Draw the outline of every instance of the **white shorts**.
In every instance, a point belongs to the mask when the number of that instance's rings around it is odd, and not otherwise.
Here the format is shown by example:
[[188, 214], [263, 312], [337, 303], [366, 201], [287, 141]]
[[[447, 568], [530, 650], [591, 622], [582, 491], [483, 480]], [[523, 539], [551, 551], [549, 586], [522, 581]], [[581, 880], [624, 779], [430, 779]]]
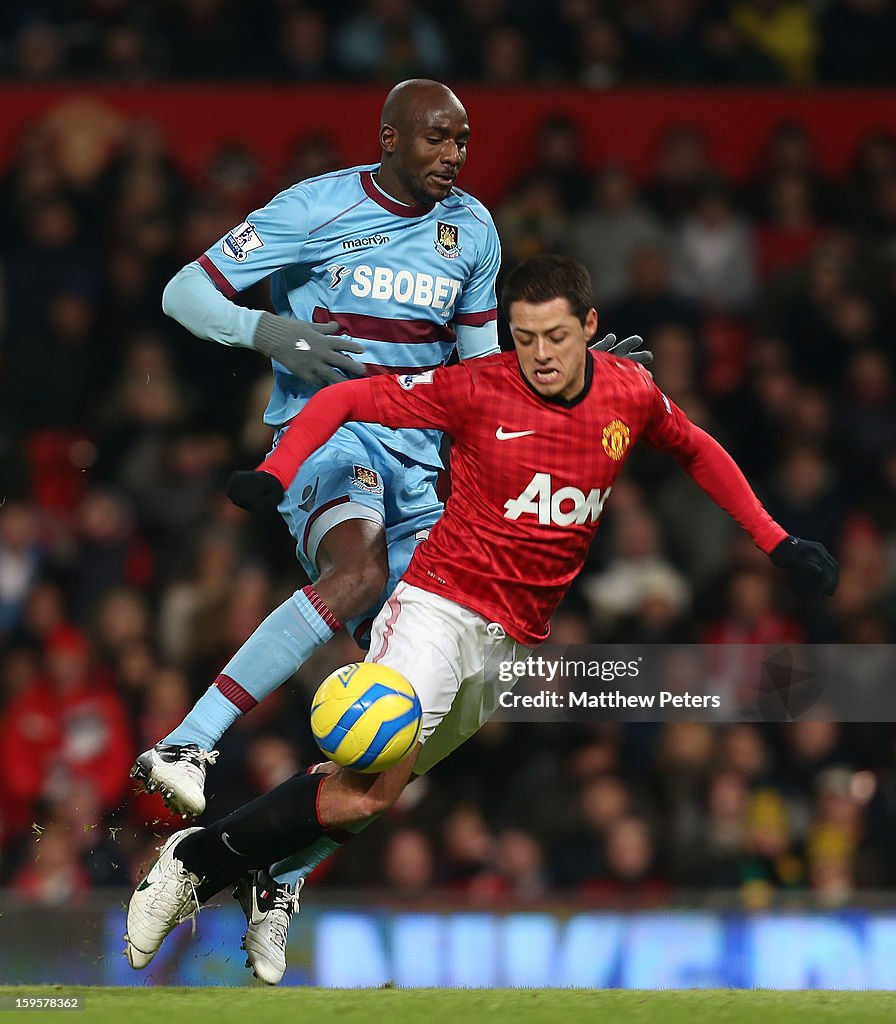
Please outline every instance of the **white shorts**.
[[373, 624], [367, 661], [381, 662], [404, 675], [413, 685], [420, 699], [423, 713], [420, 740], [424, 745], [414, 769], [415, 774], [423, 774], [463, 743], [483, 726], [497, 709], [499, 695], [510, 687], [498, 681], [496, 672], [486, 671], [486, 654], [491, 662], [526, 658], [531, 651], [505, 635], [503, 629], [477, 613], [441, 596], [400, 581]]

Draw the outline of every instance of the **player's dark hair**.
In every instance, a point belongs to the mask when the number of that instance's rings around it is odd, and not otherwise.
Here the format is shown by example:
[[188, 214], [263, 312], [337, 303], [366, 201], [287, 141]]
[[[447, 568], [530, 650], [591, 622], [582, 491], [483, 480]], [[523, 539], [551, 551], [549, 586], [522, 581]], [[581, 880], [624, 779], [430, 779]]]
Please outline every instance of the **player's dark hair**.
[[583, 325], [589, 311], [593, 306], [590, 275], [584, 265], [569, 257], [558, 255], [541, 255], [529, 259], [517, 265], [508, 275], [502, 288], [501, 301], [503, 310], [508, 319], [510, 307], [514, 302], [521, 301], [533, 304], [541, 304], [557, 298], [566, 298], [573, 313]]

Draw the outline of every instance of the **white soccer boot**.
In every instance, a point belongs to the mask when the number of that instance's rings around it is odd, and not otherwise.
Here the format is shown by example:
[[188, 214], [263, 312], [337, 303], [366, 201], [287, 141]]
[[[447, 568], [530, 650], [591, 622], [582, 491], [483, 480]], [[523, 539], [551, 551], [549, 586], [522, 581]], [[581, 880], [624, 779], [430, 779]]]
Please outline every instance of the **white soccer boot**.
[[176, 848], [182, 839], [200, 829], [198, 825], [176, 833], [170, 837], [160, 849], [159, 856], [133, 894], [127, 912], [126, 954], [131, 967], [140, 970], [150, 963], [165, 938], [176, 925], [194, 915], [199, 908], [195, 890], [201, 879], [186, 869], [176, 854]]
[[204, 787], [206, 775], [206, 764], [215, 764], [219, 751], [207, 751], [194, 744], [179, 745], [160, 742], [138, 757], [130, 772], [131, 777], [140, 780], [147, 792], [160, 792], [167, 807], [176, 813], [187, 817], [200, 815], [205, 809]]
[[247, 920], [247, 930], [243, 937], [242, 947], [247, 953], [246, 967], [251, 967], [255, 976], [268, 985], [278, 985], [286, 970], [286, 951], [291, 914], [299, 911], [299, 896], [305, 879], [299, 879], [294, 893], [286, 883], [277, 883], [265, 870], [249, 872], [241, 878], [234, 888], [233, 895], [240, 903]]

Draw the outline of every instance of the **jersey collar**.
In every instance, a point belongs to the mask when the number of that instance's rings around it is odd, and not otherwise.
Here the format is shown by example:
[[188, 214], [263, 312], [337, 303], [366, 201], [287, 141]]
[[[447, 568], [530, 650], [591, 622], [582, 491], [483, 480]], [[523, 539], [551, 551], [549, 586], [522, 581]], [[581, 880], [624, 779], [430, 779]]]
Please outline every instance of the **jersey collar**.
[[375, 184], [371, 171], [365, 170], [360, 172], [360, 180], [363, 191], [372, 200], [392, 214], [404, 217], [420, 217], [432, 211], [433, 206], [409, 206], [398, 202], [387, 195]]
[[590, 352], [586, 352], [585, 379], [583, 388], [573, 399], [565, 399], [559, 396], [553, 397], [546, 397], [542, 395], [534, 388], [526, 377], [517, 361], [518, 370], [521, 378], [526, 387], [540, 400], [548, 403], [557, 405], [563, 408], [573, 408], [586, 398], [592, 386], [594, 371], [594, 360]]

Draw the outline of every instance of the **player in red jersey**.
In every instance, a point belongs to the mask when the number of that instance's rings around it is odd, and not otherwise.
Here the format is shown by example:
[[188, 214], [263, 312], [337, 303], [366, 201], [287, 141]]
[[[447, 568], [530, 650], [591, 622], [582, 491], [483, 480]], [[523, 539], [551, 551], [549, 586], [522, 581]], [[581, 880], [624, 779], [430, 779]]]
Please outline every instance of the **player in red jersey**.
[[[312, 399], [281, 436], [275, 450], [254, 473], [234, 474], [229, 494], [249, 510], [277, 504], [301, 464], [345, 421], [377, 422], [390, 427], [432, 427], [452, 437], [452, 492], [443, 515], [415, 553], [402, 581], [374, 623], [368, 660], [382, 661], [411, 679], [424, 710], [420, 744], [402, 763], [376, 776], [346, 770], [297, 776], [215, 824], [169, 843], [167, 867], [154, 882], [181, 893], [167, 902], [159, 943], [194, 897], [201, 901], [251, 868], [265, 867], [333, 830], [355, 830], [393, 804], [413, 772], [421, 774], [465, 741], [495, 711], [501, 686], [485, 672], [485, 649], [499, 661], [524, 657], [548, 636], [550, 616], [581, 568], [612, 486], [636, 440], [670, 453], [719, 506], [731, 514], [778, 565], [799, 573], [820, 592], [833, 593], [838, 565], [821, 545], [792, 538], [768, 516], [730, 456], [662, 394], [647, 371], [638, 364], [587, 348], [598, 326], [586, 270], [565, 257], [545, 256], [523, 263], [509, 276], [502, 297], [516, 351], [414, 375], [380, 377], [337, 385]], [[144, 912], [138, 890], [128, 915]]]

